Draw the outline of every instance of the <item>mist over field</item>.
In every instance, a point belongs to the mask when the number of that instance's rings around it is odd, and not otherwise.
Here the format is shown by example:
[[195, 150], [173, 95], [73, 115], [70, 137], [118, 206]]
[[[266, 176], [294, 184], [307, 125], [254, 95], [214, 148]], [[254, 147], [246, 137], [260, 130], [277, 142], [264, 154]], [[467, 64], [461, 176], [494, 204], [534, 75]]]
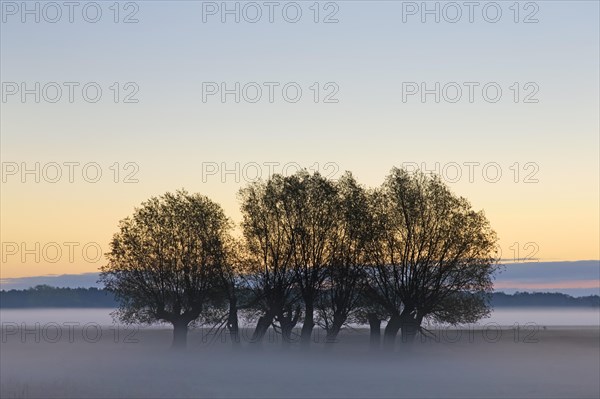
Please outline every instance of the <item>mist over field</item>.
[[[600, 333], [597, 326], [580, 328], [556, 327], [537, 330], [523, 330], [519, 336], [512, 329], [437, 331], [440, 342], [419, 340], [408, 349], [399, 345], [394, 352], [372, 351], [368, 350], [368, 331], [363, 329], [343, 333], [338, 343], [328, 346], [316, 342], [308, 351], [295, 345], [283, 350], [278, 339], [268, 340], [259, 348], [246, 343], [241, 350], [233, 350], [230, 343], [219, 340], [211, 343], [200, 331], [191, 330], [188, 350], [184, 353], [169, 351], [171, 330], [140, 330], [129, 338], [124, 330], [117, 335], [114, 330], [103, 329], [101, 339], [94, 343], [96, 336], [92, 330], [85, 333], [80, 328], [72, 329], [74, 341], [70, 343], [65, 329], [62, 339], [55, 343], [42, 340], [37, 344], [33, 332], [8, 333], [4, 328], [1, 346], [1, 394], [2, 398], [83, 397], [129, 397], [150, 398], [171, 397], [240, 398], [258, 397], [281, 398], [362, 397], [400, 398], [494, 398], [501, 397], [576, 398], [596, 398], [600, 393], [598, 375], [600, 371]], [[54, 332], [47, 330], [48, 338], [55, 338]]]
[[[516, 323], [523, 324], [532, 323], [541, 327], [546, 326], [574, 327], [579, 326], [598, 327], [600, 323], [600, 310], [596, 308], [557, 308], [547, 307], [543, 308], [535, 307], [511, 308], [497, 308], [492, 311], [489, 317], [482, 319], [478, 322], [470, 325], [472, 327], [491, 325], [497, 325], [508, 328]], [[110, 308], [36, 308], [26, 309], [0, 309], [0, 320], [4, 325], [11, 324], [34, 326], [37, 322], [42, 326], [50, 323], [84, 325], [89, 323], [103, 327], [109, 327], [117, 325], [111, 315], [114, 309]], [[159, 323], [151, 325], [136, 325], [130, 328], [143, 329], [170, 329], [169, 323]], [[241, 325], [249, 324], [245, 327], [251, 328], [251, 324], [245, 323], [241, 320]], [[356, 324], [356, 328], [365, 327]]]
[[190, 330], [187, 349], [183, 354], [170, 350], [172, 331], [167, 325], [144, 327], [113, 324], [109, 309], [1, 309], [2, 328], [0, 366], [0, 397], [5, 398], [117, 398], [121, 397], [160, 398], [168, 397], [239, 398], [267, 397], [272, 398], [495, 398], [499, 397], [576, 398], [596, 398], [600, 393], [598, 377], [600, 370], [600, 313], [598, 309], [510, 308], [493, 310], [491, 317], [474, 324], [458, 328], [440, 325], [427, 326], [437, 338], [421, 337], [410, 346], [403, 345], [400, 338], [393, 352], [369, 350], [369, 330], [361, 326], [343, 331], [336, 344], [324, 344], [324, 330], [315, 330], [311, 349], [301, 348], [297, 340], [287, 349], [281, 347], [281, 337], [271, 329], [262, 345], [250, 344], [251, 328], [242, 328], [242, 348], [235, 350], [226, 331], [215, 336], [215, 330], [198, 327]]

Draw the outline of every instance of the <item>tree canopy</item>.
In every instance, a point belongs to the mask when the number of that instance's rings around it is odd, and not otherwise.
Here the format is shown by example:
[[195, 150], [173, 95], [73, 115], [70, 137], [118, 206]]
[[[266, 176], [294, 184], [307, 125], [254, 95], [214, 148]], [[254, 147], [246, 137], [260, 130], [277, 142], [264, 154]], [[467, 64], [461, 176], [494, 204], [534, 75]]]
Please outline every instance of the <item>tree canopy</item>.
[[108, 290], [114, 292], [120, 304], [117, 315], [121, 321], [149, 323], [157, 321], [167, 321], [175, 326], [174, 346], [184, 346], [188, 324], [198, 318], [216, 281], [217, 272], [225, 263], [225, 245], [230, 224], [220, 206], [202, 195], [178, 191], [149, 199], [136, 209], [133, 215], [122, 220], [119, 225], [119, 232], [115, 234], [111, 242], [107, 265], [101, 269], [100, 279]]
[[381, 320], [387, 320], [385, 342], [392, 345], [399, 330], [410, 341], [420, 330], [423, 319], [428, 318], [448, 323], [474, 322], [488, 313], [493, 273], [496, 269], [496, 236], [483, 211], [475, 211], [467, 200], [454, 194], [437, 176], [393, 168], [380, 188], [368, 189], [360, 185], [348, 171], [337, 181], [303, 170], [290, 176], [274, 175], [267, 180], [254, 182], [239, 191], [242, 237], [234, 240], [230, 234], [231, 224], [218, 204], [201, 195], [180, 191], [149, 199], [129, 217], [121, 221], [107, 257], [110, 263], [102, 269], [101, 278], [107, 289], [115, 293], [120, 305], [117, 315], [121, 320], [131, 322], [167, 321], [175, 326], [174, 346], [184, 345], [188, 325], [199, 318], [207, 306], [220, 311], [204, 315], [210, 319], [222, 314], [232, 335], [238, 335], [238, 309], [258, 317], [253, 337], [259, 343], [270, 326], [282, 334], [284, 344], [292, 341], [292, 329], [301, 322], [301, 342], [309, 344], [315, 324], [324, 327], [331, 343], [347, 322], [368, 320], [375, 333]]

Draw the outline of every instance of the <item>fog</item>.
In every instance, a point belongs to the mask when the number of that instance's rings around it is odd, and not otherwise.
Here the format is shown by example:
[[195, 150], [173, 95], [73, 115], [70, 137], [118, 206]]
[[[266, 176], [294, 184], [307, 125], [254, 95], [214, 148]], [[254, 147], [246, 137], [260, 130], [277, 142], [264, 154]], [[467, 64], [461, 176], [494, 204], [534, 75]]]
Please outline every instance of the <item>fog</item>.
[[[410, 347], [399, 342], [394, 351], [370, 351], [368, 329], [346, 330], [335, 345], [322, 344], [318, 331], [310, 349], [303, 349], [296, 342], [283, 349], [277, 334], [271, 333], [260, 348], [243, 340], [241, 349], [234, 350], [225, 334], [216, 338], [200, 328], [190, 331], [187, 352], [175, 353], [170, 350], [171, 331], [164, 328], [135, 330], [122, 327], [102, 327], [96, 310], [77, 310], [79, 321], [94, 320], [96, 324], [83, 328], [83, 324], [67, 326], [58, 318], [46, 323], [38, 312], [39, 328], [29, 322], [24, 330], [15, 319], [8, 321], [9, 316], [19, 313], [22, 320], [33, 321], [27, 311], [2, 311], [1, 372], [1, 398], [51, 397], [250, 397], [295, 398], [398, 397], [415, 398], [442, 397], [446, 398], [519, 397], [549, 398], [578, 397], [600, 397], [600, 331], [597, 324], [579, 327], [522, 325], [520, 329], [476, 326], [462, 330], [432, 329], [438, 339], [419, 339]], [[52, 310], [48, 314], [59, 315], [62, 311]]]
[[[600, 309], [590, 308], [545, 308], [497, 308], [492, 312], [490, 317], [482, 319], [477, 325], [484, 326], [488, 324], [497, 324], [501, 326], [512, 326], [516, 323], [522, 324], [533, 323], [543, 326], [600, 326]], [[63, 324], [71, 322], [81, 324], [96, 323], [102, 326], [109, 326], [113, 324], [113, 320], [110, 314], [114, 309], [102, 308], [33, 308], [31, 309], [0, 309], [0, 323], [13, 322], [19, 324], [23, 323], [31, 325], [55, 322]], [[150, 328], [167, 328], [169, 325], [155, 325]]]

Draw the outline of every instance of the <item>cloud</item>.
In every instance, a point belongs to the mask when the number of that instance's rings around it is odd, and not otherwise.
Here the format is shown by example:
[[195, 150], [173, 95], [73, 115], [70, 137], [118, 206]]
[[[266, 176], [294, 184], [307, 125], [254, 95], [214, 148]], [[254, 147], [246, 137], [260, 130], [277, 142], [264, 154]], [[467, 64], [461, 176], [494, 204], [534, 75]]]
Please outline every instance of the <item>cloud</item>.
[[99, 273], [85, 273], [81, 274], [74, 274], [52, 275], [29, 277], [14, 278], [0, 279], [0, 289], [4, 290], [17, 289], [25, 289], [39, 285], [48, 285], [56, 287], [83, 288], [96, 287], [100, 288], [102, 286], [96, 282], [99, 277]]
[[546, 289], [594, 289], [592, 288], [600, 289], [600, 280], [569, 280], [565, 281], [541, 282], [529, 282], [507, 281], [497, 282], [493, 285], [496, 290], [504, 288], [525, 289], [533, 289], [537, 290]]
[[585, 280], [600, 280], [600, 260], [587, 260], [585, 261], [563, 262], [534, 262], [505, 264], [503, 270], [496, 277], [496, 282], [507, 281], [532, 282], [555, 282]]

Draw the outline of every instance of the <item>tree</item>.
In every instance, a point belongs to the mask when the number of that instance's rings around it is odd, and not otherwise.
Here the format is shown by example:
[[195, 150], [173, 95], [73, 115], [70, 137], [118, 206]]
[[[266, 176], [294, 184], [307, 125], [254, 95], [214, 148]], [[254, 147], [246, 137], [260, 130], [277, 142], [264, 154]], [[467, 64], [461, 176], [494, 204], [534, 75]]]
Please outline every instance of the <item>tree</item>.
[[239, 310], [249, 306], [248, 296], [249, 288], [246, 276], [246, 266], [250, 263], [244, 258], [247, 256], [243, 249], [243, 245], [241, 241], [237, 239], [230, 239], [227, 243], [227, 260], [218, 271], [219, 282], [217, 286], [217, 292], [226, 298], [228, 306], [226, 317], [226, 326], [235, 349], [241, 345], [239, 327]]
[[243, 217], [242, 228], [248, 256], [247, 269], [249, 286], [254, 292], [254, 307], [261, 312], [251, 342], [260, 343], [269, 327], [278, 322], [284, 345], [290, 344], [292, 331], [300, 317], [299, 292], [293, 263], [295, 251], [295, 244], [293, 240], [293, 230], [295, 223], [290, 212], [292, 198], [289, 194], [285, 178], [279, 175], [275, 175], [266, 182], [261, 181], [253, 183], [239, 192]]
[[119, 225], [119, 232], [114, 235], [107, 255], [108, 264], [101, 268], [100, 280], [108, 290], [114, 293], [120, 304], [115, 316], [128, 323], [151, 323], [161, 321], [170, 322], [174, 326], [173, 348], [181, 348], [186, 346], [188, 325], [199, 317], [216, 282], [218, 271], [226, 262], [224, 244], [227, 240], [230, 224], [219, 205], [199, 194], [189, 194], [185, 191], [179, 191], [174, 194], [168, 193], [160, 197], [151, 198], [134, 211], [133, 216], [123, 219]]
[[358, 184], [351, 173], [347, 172], [336, 182], [337, 196], [336, 206], [332, 211], [336, 220], [337, 232], [331, 237], [336, 245], [332, 245], [332, 255], [325, 269], [325, 279], [320, 290], [319, 301], [319, 318], [327, 334], [326, 342], [330, 343], [335, 341], [339, 333], [344, 325], [357, 309], [361, 297], [360, 293], [364, 279], [364, 265], [367, 261], [365, 254], [367, 247], [371, 241], [371, 225], [372, 219], [369, 207], [369, 197], [365, 189]]
[[[374, 300], [370, 294], [371, 287], [370, 287], [363, 281], [361, 284], [361, 289], [359, 293], [359, 299], [356, 310], [354, 313], [354, 319], [361, 324], [368, 324], [370, 331], [370, 349], [374, 351], [379, 350], [381, 345], [381, 322], [389, 318], [389, 314], [386, 309], [376, 300]], [[368, 275], [368, 271], [363, 271], [363, 278]], [[365, 266], [365, 270], [368, 270], [369, 266]]]
[[420, 329], [424, 317], [430, 317], [454, 323], [474, 321], [489, 312], [487, 295], [492, 289], [492, 274], [496, 267], [495, 247], [497, 238], [483, 212], [475, 212], [467, 200], [452, 193], [439, 177], [426, 175], [421, 172], [410, 173], [405, 170], [394, 168], [377, 194], [375, 201], [377, 245], [373, 254], [376, 266], [370, 269], [368, 295], [391, 314], [384, 335], [384, 341], [388, 347], [393, 346], [397, 332], [402, 331], [403, 341], [411, 342]]
[[242, 258], [243, 253], [240, 247], [240, 241], [228, 236], [223, 248], [226, 254], [224, 262], [216, 269], [215, 282], [207, 296], [206, 306], [197, 323], [210, 327], [209, 333], [216, 340], [221, 334], [228, 333], [234, 349], [240, 349], [241, 343], [239, 325], [239, 311], [245, 307], [245, 301], [247, 293], [246, 281], [243, 268], [244, 262]]
[[315, 307], [328, 271], [332, 271], [331, 265], [338, 245], [339, 211], [339, 203], [336, 185], [322, 176], [318, 173], [310, 174], [305, 171], [301, 171], [292, 176], [283, 179], [287, 182], [285, 195], [290, 198], [290, 205], [286, 212], [288, 215], [287, 219], [291, 221], [291, 240], [293, 244], [293, 267], [304, 306], [304, 315], [301, 333], [301, 343], [306, 346], [310, 343], [313, 329], [315, 325]]
[[[315, 307], [326, 276], [327, 269], [332, 261], [338, 242], [338, 231], [339, 227], [338, 212], [339, 204], [336, 184], [317, 173], [310, 174], [306, 171], [300, 171], [291, 176], [274, 175], [269, 181], [257, 183], [242, 191], [244, 220], [243, 226], [250, 250], [256, 255], [259, 266], [256, 286], [263, 290], [260, 294], [265, 300], [265, 316], [267, 320], [272, 317], [279, 323], [284, 341], [289, 343], [291, 331], [301, 317], [298, 295], [302, 300], [304, 317], [301, 333], [301, 344], [309, 345], [315, 323]], [[265, 326], [259, 321], [258, 331]]]

